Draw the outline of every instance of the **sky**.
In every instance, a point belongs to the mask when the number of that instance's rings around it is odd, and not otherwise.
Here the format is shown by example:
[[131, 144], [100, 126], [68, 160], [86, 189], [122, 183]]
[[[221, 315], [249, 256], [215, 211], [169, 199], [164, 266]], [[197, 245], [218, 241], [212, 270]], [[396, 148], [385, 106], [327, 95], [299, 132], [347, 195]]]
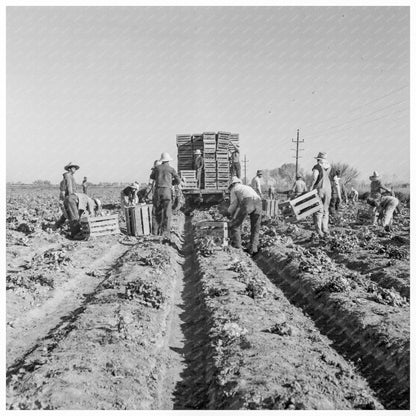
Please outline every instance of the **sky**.
[[117, 182], [146, 181], [154, 161], [166, 150], [176, 160], [176, 135], [218, 131], [239, 132], [241, 156], [246, 155], [248, 177], [254, 176], [257, 169], [270, 169], [295, 161], [292, 141], [298, 128], [302, 140], [300, 166], [306, 171], [312, 170], [317, 152], [326, 151], [331, 162], [345, 162], [359, 170], [361, 179], [367, 180], [374, 170], [390, 180], [410, 181], [410, 24], [409, 7], [276, 7], [8, 7], [6, 13], [6, 181], [30, 183], [40, 178], [56, 184], [61, 180], [64, 166], [70, 161], [81, 166], [75, 176], [80, 183], [84, 175], [93, 183], [106, 181]]

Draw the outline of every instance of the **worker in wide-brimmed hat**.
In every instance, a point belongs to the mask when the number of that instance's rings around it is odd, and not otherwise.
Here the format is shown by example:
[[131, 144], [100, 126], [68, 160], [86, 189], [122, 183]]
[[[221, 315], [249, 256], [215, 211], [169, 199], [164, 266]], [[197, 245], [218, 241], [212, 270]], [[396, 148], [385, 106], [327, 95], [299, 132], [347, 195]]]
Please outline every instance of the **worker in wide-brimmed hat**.
[[320, 238], [329, 235], [329, 230], [328, 226], [329, 222], [329, 206], [331, 198], [332, 189], [329, 175], [331, 167], [327, 159], [327, 152], [319, 152], [315, 158], [317, 161], [316, 165], [312, 169], [313, 178], [310, 190], [316, 189], [319, 197], [321, 198], [322, 204], [322, 208], [313, 215], [315, 225], [315, 229]]
[[263, 171], [261, 170], [257, 170], [256, 176], [252, 179], [251, 183], [251, 187], [255, 190], [260, 197], [262, 197], [262, 190], [261, 190]]
[[250, 234], [250, 245], [247, 250], [252, 256], [258, 252], [259, 236], [261, 223], [262, 207], [262, 202], [261, 198], [253, 188], [247, 185], [243, 185], [240, 178], [234, 176], [229, 186], [230, 192], [230, 205], [228, 209], [228, 212], [232, 219], [229, 224], [231, 241], [231, 245], [236, 248], [241, 248], [241, 226], [247, 216], [249, 216], [251, 225]]
[[65, 198], [64, 205], [70, 222], [70, 226], [71, 238], [79, 239], [84, 237], [80, 233], [81, 229], [80, 220], [83, 215], [90, 216], [96, 216], [101, 215], [102, 206], [101, 201], [97, 198], [91, 198], [87, 195], [83, 193], [76, 193], [69, 195]]
[[200, 149], [196, 149], [194, 153], [194, 169], [196, 170], [196, 174], [197, 184], [198, 188], [201, 188], [201, 184], [202, 170], [204, 166], [204, 159], [203, 157]]
[[63, 169], [67, 172], [63, 174], [65, 185], [65, 196], [67, 196], [71, 194], [76, 193], [77, 189], [76, 188], [76, 183], [74, 177], [75, 172], [79, 169], [79, 165], [71, 163], [70, 161]]
[[138, 204], [138, 199], [137, 195], [139, 188], [139, 183], [135, 182], [134, 182], [129, 185], [123, 189], [122, 189], [120, 194], [121, 206], [121, 214], [123, 218], [124, 216], [124, 212], [126, 207], [134, 206]]
[[[391, 193], [391, 190], [385, 187], [381, 182], [381, 177], [376, 170], [369, 178], [371, 182], [370, 187], [370, 194], [369, 199], [375, 201], [376, 205], [378, 205], [381, 197], [385, 193]], [[370, 210], [370, 214], [372, 218], [372, 224], [376, 226], [377, 222], [378, 212], [377, 207], [375, 207], [371, 205]]]
[[155, 191], [156, 195], [154, 200], [156, 205], [156, 219], [158, 227], [158, 234], [164, 237], [163, 242], [170, 242], [170, 235], [172, 211], [172, 185], [179, 185], [181, 182], [180, 178], [175, 169], [168, 163], [173, 160], [168, 152], [162, 152], [160, 159], [161, 165], [155, 166], [150, 176], [155, 182]]

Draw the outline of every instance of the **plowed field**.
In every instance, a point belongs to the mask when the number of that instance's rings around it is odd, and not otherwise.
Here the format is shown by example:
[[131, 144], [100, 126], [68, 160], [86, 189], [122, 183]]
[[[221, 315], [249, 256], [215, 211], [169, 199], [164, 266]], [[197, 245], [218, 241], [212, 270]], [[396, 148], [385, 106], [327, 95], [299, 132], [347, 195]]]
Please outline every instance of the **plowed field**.
[[[70, 241], [64, 232], [51, 231], [59, 212], [55, 191], [13, 188], [7, 195], [7, 409], [348, 409], [409, 409], [409, 212], [401, 212], [394, 234], [387, 234], [357, 221], [355, 213], [344, 211], [333, 230], [335, 236], [323, 243], [314, 239], [310, 221], [289, 225], [265, 218], [262, 227], [262, 252], [252, 259], [243, 251], [232, 249], [214, 250], [206, 239], [196, 238], [193, 227], [197, 221], [222, 217], [215, 208], [174, 215], [173, 245], [164, 245], [155, 237], [128, 237], [122, 233], [85, 241]], [[97, 190], [109, 214], [118, 212], [118, 189]]]

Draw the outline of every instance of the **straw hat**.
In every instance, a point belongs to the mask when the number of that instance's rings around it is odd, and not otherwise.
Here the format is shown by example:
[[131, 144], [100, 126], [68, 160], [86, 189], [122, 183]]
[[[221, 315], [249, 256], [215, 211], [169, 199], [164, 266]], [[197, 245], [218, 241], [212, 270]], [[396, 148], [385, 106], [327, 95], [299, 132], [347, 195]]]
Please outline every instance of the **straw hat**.
[[371, 180], [379, 179], [380, 177], [377, 171], [374, 171], [372, 176], [369, 177], [370, 181]]
[[161, 155], [160, 162], [168, 162], [173, 160], [169, 154], [170, 153], [164, 152]]
[[243, 183], [240, 181], [242, 180], [237, 177], [237, 176], [233, 176], [231, 182], [229, 186], [230, 187], [235, 184], [237, 183], [241, 183], [239, 184]]
[[71, 162], [69, 162], [64, 168], [64, 170], [69, 171], [69, 170], [71, 167], [75, 167], [78, 171], [79, 167], [80, 169], [79, 165], [74, 164]]
[[317, 159], [326, 160], [327, 158], [327, 153], [325, 152], [319, 152], [317, 157], [314, 158]]
[[137, 190], [139, 189], [139, 184], [135, 182], [133, 182], [133, 183], [129, 185], [129, 187]]
[[194, 154], [197, 155], [201, 155], [201, 151], [202, 150], [198, 149], [196, 150], [195, 150]]

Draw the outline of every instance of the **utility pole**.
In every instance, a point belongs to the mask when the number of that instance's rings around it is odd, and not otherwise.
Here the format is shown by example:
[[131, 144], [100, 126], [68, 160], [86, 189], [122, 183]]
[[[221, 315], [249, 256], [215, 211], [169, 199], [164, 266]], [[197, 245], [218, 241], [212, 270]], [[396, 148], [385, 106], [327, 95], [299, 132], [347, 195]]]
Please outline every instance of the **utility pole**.
[[246, 155], [244, 155], [244, 161], [243, 159], [244, 169], [244, 184], [247, 184], [247, 166], [248, 160], [246, 159]]
[[[297, 129], [297, 136], [296, 140], [291, 139], [293, 143], [296, 143], [296, 152], [296, 156], [293, 158], [296, 158], [296, 177], [298, 174], [298, 168], [299, 166], [298, 159], [302, 157], [300, 156], [299, 155], [299, 151], [305, 149], [299, 149], [299, 143], [304, 143], [304, 140], [300, 141], [299, 138], [299, 129]], [[295, 150], [295, 149], [291, 149], [294, 150]]]

